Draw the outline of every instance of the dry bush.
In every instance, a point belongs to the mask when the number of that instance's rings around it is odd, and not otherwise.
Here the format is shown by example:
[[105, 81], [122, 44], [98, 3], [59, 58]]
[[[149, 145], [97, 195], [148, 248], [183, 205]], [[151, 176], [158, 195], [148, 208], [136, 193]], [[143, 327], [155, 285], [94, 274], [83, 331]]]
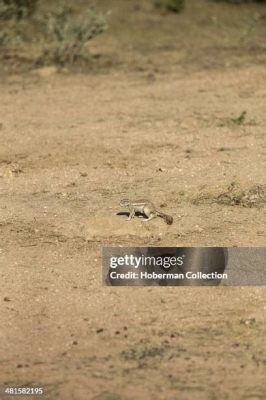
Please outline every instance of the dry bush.
[[0, 9], [0, 47], [4, 50], [14, 49], [19, 53], [20, 49], [35, 46], [35, 62], [39, 65], [51, 64], [52, 63], [61, 65], [72, 64], [79, 60], [87, 61], [90, 57], [87, 47], [87, 42], [104, 31], [107, 27], [105, 17], [91, 8], [84, 13], [76, 13], [71, 7], [60, 7], [44, 13], [35, 8], [36, 0], [21, 1], [21, 6], [27, 4], [29, 8], [28, 13], [24, 13], [22, 18], [18, 18], [16, 13], [14, 13], [14, 1], [7, 6], [3, 3], [9, 0], [0, 1], [3, 6], [1, 15], [1, 7]]
[[0, 20], [8, 20], [14, 18], [18, 20], [25, 18], [31, 15], [35, 12], [37, 3], [38, 0], [0, 0]]
[[72, 9], [67, 6], [46, 14], [42, 14], [38, 16], [38, 21], [44, 33], [43, 40], [43, 51], [41, 56], [39, 59], [39, 63], [50, 63], [50, 62], [61, 65], [69, 64], [73, 64], [78, 60], [88, 60], [90, 56], [86, 46], [87, 42], [103, 32], [107, 27], [105, 19], [102, 15], [91, 9], [89, 9], [86, 13], [79, 15], [75, 15]]

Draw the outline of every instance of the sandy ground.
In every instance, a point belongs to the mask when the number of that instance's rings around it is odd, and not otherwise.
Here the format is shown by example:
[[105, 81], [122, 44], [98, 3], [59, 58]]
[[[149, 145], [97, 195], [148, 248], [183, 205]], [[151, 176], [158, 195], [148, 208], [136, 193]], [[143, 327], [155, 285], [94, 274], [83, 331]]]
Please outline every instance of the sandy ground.
[[[101, 253], [103, 245], [202, 246], [265, 246], [265, 112], [266, 88], [265, 51], [218, 50], [204, 43], [193, 54], [179, 44], [152, 48], [147, 56], [142, 41], [132, 48], [114, 33], [95, 41], [93, 52], [100, 50], [117, 61], [96, 74], [42, 73], [34, 71], [25, 75], [3, 76], [0, 85], [1, 100], [0, 121], [0, 271], [1, 277], [0, 386], [42, 386], [48, 399], [120, 400], [265, 399], [265, 289], [257, 287], [243, 288], [111, 288], [102, 286]], [[174, 225], [168, 226], [159, 217], [146, 224], [139, 219], [128, 222], [116, 213], [122, 211], [119, 202], [122, 197], [151, 199], [157, 206], [174, 217]], [[243, 121], [236, 121], [243, 111], [247, 111]], [[173, 16], [164, 27], [170, 31]], [[166, 18], [156, 14], [155, 21]]]

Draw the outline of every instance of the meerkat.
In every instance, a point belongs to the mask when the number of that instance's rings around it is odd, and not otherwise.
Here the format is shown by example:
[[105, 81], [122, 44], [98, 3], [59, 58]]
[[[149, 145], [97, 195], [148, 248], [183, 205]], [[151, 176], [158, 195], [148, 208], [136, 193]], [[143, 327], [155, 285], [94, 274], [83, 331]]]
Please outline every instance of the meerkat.
[[163, 218], [165, 222], [169, 225], [173, 224], [173, 220], [172, 216], [168, 215], [157, 210], [154, 204], [148, 200], [144, 199], [133, 201], [126, 199], [122, 199], [120, 202], [120, 206], [128, 208], [130, 213], [128, 219], [126, 220], [132, 220], [130, 219], [134, 218], [136, 212], [138, 212], [146, 216], [145, 222], [149, 221], [157, 216]]

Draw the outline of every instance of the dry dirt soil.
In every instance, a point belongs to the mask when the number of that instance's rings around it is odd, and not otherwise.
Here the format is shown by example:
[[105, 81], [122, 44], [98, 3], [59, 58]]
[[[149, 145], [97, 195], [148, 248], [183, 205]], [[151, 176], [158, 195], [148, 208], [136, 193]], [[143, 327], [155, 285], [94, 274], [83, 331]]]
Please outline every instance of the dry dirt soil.
[[[239, 6], [203, 1], [190, 1], [183, 15], [167, 14], [152, 8], [149, 1], [117, 1], [98, 1], [103, 11], [112, 10], [108, 15], [109, 30], [90, 44], [96, 67], [76, 74], [66, 68], [57, 72], [52, 68], [2, 75], [0, 85], [0, 272], [1, 279], [0, 339], [0, 386], [42, 386], [48, 399], [81, 400], [187, 400], [264, 399], [266, 394], [265, 379], [265, 291], [264, 287], [172, 288], [111, 288], [102, 286], [101, 269], [102, 246], [265, 246], [265, 210], [266, 46], [266, 7], [255, 5]], [[174, 225], [168, 226], [158, 217], [145, 225], [139, 218], [127, 223], [118, 202], [122, 197], [149, 199], [174, 217]]]

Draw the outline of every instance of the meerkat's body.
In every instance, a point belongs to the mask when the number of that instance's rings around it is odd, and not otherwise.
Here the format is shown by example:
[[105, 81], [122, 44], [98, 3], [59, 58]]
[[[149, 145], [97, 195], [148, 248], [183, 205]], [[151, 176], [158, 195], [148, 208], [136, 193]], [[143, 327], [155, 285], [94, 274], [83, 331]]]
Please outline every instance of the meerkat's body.
[[147, 217], [144, 221], [148, 221], [158, 216], [164, 219], [166, 223], [170, 225], [171, 224], [173, 223], [173, 218], [169, 215], [163, 213], [157, 210], [155, 206], [151, 201], [144, 199], [133, 201], [132, 201], [128, 199], [125, 199], [121, 200], [120, 205], [128, 208], [130, 213], [128, 219], [130, 221], [133, 217], [134, 218], [136, 212], [138, 212], [146, 216]]

